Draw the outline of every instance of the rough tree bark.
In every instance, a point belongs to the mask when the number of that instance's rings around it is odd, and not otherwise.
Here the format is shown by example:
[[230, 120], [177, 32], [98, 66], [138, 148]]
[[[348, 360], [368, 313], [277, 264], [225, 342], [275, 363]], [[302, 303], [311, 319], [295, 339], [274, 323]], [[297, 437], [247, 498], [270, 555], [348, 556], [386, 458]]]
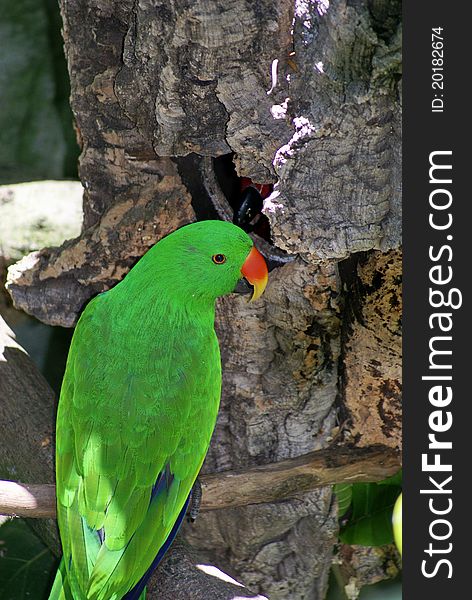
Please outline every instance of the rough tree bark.
[[[8, 287], [16, 305], [46, 322], [72, 327], [83, 304], [94, 294], [115, 284], [150, 245], [175, 227], [200, 217], [233, 214], [215, 176], [212, 158], [231, 153], [238, 175], [277, 185], [263, 208], [270, 222], [272, 245], [263, 245], [275, 264], [264, 300], [249, 306], [244, 299], [229, 297], [219, 302], [217, 325], [223, 351], [224, 385], [221, 413], [205, 468], [207, 473], [270, 463], [325, 447], [336, 435], [365, 447], [380, 443], [399, 449], [401, 425], [399, 320], [400, 252], [400, 2], [388, 0], [279, 0], [275, 1], [173, 0], [83, 0], [73, 3], [62, 1], [64, 37], [72, 85], [72, 104], [82, 151], [79, 173], [85, 188], [82, 236], [61, 246], [32, 254], [11, 269]], [[186, 536], [195, 548], [242, 578], [251, 588], [275, 599], [324, 598], [337, 530], [336, 510], [329, 487], [287, 501], [206, 513]]]

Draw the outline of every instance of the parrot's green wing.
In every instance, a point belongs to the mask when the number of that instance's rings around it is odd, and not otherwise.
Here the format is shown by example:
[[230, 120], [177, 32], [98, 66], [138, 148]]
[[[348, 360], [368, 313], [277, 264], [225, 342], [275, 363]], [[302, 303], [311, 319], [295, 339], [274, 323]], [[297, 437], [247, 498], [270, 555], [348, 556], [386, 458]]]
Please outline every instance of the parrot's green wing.
[[171, 532], [186, 502], [207, 451], [217, 414], [221, 381], [218, 343], [212, 327], [204, 327], [198, 322], [189, 337], [189, 323], [185, 323], [185, 334], [178, 335], [178, 325], [167, 315], [152, 333], [139, 327], [140, 320], [113, 322], [109, 317], [110, 292], [91, 301], [78, 323], [70, 351], [59, 404], [56, 443], [58, 517], [69, 585], [76, 600], [120, 600], [142, 577]]

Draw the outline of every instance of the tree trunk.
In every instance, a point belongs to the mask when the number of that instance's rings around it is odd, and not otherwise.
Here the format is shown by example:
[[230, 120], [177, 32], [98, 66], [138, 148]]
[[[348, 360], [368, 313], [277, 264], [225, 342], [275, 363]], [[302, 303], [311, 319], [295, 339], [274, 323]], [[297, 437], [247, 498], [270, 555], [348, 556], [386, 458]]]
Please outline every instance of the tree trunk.
[[[212, 217], [233, 218], [232, 198], [238, 191], [226, 184], [243, 176], [260, 183], [275, 183], [274, 193], [265, 201], [264, 211], [270, 225], [270, 242], [257, 239], [273, 266], [267, 291], [260, 303], [248, 304], [243, 298], [227, 297], [218, 304], [217, 327], [222, 349], [224, 380], [221, 411], [204, 471], [210, 473], [272, 463], [325, 447], [335, 438], [367, 448], [380, 443], [399, 450], [401, 432], [400, 397], [400, 143], [400, 2], [384, 0], [328, 1], [161, 0], [61, 2], [65, 45], [72, 85], [72, 104], [81, 146], [80, 175], [84, 188], [84, 222], [81, 237], [28, 256], [10, 270], [8, 287], [16, 305], [48, 323], [72, 327], [86, 300], [120, 280], [137, 258], [166, 233], [191, 220]], [[192, 546], [272, 600], [324, 598], [337, 530], [336, 509], [329, 486], [285, 501], [204, 513], [185, 534]], [[233, 160], [236, 171], [224, 179], [220, 171]]]

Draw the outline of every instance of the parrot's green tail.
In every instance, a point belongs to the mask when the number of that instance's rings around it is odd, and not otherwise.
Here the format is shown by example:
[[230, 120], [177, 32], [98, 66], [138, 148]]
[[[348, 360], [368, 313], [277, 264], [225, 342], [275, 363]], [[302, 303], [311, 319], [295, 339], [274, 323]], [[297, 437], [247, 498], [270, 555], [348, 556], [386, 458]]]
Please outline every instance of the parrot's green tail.
[[50, 593], [49, 600], [74, 600], [67, 580], [67, 576], [64, 561], [64, 559], [62, 558]]
[[[76, 600], [73, 596], [67, 579], [67, 575], [63, 558], [62, 557], [48, 600]], [[146, 590], [145, 588], [139, 598], [139, 600], [146, 600]]]

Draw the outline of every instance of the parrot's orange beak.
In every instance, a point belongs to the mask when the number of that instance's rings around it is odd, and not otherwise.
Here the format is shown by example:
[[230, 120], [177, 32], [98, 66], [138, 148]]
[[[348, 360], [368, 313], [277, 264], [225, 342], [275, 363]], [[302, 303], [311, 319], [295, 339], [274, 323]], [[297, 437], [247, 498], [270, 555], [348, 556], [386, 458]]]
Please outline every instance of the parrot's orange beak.
[[251, 300], [253, 301], [259, 298], [265, 290], [268, 280], [268, 270], [266, 262], [264, 258], [258, 250], [254, 246], [246, 259], [241, 270], [242, 275], [254, 288], [253, 294]]

